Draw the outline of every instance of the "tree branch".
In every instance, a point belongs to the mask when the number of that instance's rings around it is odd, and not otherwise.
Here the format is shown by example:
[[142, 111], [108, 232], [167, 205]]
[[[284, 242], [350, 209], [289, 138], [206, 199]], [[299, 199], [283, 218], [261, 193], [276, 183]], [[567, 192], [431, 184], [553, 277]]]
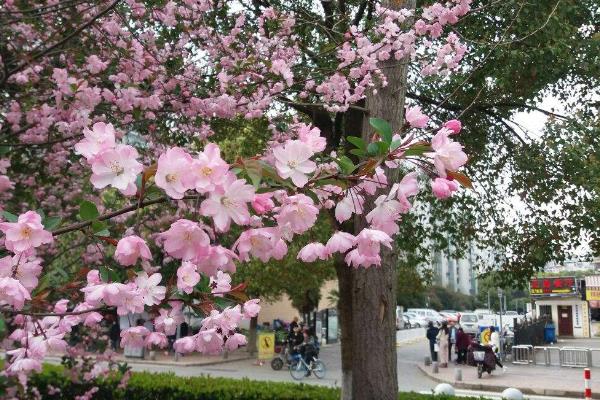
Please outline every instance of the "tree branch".
[[57, 48], [66, 43], [74, 37], [93, 24], [97, 20], [105, 15], [113, 9], [121, 0], [115, 0], [106, 8], [97, 14], [88, 21], [80, 26], [71, 33], [53, 45], [47, 48], [36, 54], [29, 57], [27, 61], [10, 70], [4, 78], [2, 83], [6, 82], [9, 77], [25, 68], [34, 61], [43, 56], [49, 52]]

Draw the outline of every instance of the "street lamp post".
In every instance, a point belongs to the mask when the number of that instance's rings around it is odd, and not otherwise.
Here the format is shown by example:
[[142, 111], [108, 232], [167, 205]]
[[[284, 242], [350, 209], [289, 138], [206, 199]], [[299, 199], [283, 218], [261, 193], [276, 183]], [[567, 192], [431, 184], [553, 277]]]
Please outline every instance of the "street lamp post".
[[499, 322], [500, 325], [499, 330], [500, 346], [499, 351], [500, 357], [503, 361], [504, 359], [504, 346], [503, 325], [502, 321], [503, 307], [503, 300], [504, 294], [502, 289], [498, 287], [499, 307], [500, 311]]

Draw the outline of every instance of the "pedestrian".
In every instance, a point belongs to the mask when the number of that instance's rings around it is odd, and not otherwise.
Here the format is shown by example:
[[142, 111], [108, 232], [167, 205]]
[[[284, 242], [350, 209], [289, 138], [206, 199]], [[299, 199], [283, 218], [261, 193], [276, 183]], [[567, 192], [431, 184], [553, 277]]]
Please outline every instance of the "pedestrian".
[[490, 326], [489, 329], [491, 333], [490, 337], [490, 341], [489, 343], [491, 346], [494, 352], [496, 364], [497, 365], [503, 369], [503, 372], [507, 370], [506, 366], [505, 368], [500, 361], [498, 354], [500, 349], [500, 338], [499, 334], [494, 326]]
[[437, 338], [438, 343], [439, 347], [439, 366], [445, 369], [448, 365], [448, 356], [449, 340], [449, 336], [450, 332], [446, 321], [444, 321], [441, 328], [438, 333]]
[[451, 324], [449, 328], [449, 336], [448, 357], [448, 362], [452, 361], [452, 349], [454, 345], [455, 347], [456, 341], [456, 336], [457, 330], [453, 322], [451, 322]]
[[458, 355], [457, 362], [459, 364], [466, 364], [467, 359], [467, 355], [468, 349], [471, 344], [471, 340], [469, 335], [465, 333], [462, 327], [458, 329], [456, 336], [456, 346]]
[[429, 320], [428, 324], [428, 328], [426, 332], [426, 336], [429, 341], [430, 349], [431, 359], [433, 362], [437, 361], [437, 353], [435, 347], [437, 339], [438, 332], [438, 328], [434, 327], [433, 322]]
[[110, 319], [112, 319], [112, 323], [110, 327], [109, 336], [111, 343], [111, 347], [113, 351], [117, 351], [119, 347], [120, 337], [120, 327], [119, 318], [114, 316]]
[[299, 318], [296, 316], [294, 316], [292, 322], [291, 321], [288, 328], [288, 332], [290, 333], [294, 332], [294, 328], [298, 326], [298, 324]]

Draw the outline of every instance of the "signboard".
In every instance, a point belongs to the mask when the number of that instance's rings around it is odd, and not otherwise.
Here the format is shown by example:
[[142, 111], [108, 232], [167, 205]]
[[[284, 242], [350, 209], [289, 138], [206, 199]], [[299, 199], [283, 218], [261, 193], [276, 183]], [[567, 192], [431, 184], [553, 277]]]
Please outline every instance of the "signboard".
[[579, 305], [575, 305], [573, 306], [574, 314], [574, 322], [573, 324], [575, 328], [581, 328], [581, 306]]
[[600, 276], [588, 276], [585, 278], [586, 282], [586, 300], [591, 301], [600, 301]]
[[274, 352], [275, 340], [275, 334], [271, 332], [272, 333], [260, 333], [258, 336], [258, 360], [268, 360], [274, 357], [275, 351]]
[[530, 281], [530, 292], [533, 297], [555, 297], [578, 296], [578, 290], [576, 282], [574, 277], [555, 277], [551, 278], [535, 278]]

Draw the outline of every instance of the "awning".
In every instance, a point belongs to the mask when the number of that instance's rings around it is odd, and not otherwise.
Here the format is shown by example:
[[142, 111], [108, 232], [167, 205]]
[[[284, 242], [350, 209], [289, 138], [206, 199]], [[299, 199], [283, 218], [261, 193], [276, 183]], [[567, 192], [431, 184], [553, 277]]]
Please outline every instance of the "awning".
[[600, 308], [600, 275], [596, 275], [592, 276], [585, 276], [586, 290], [586, 300], [588, 300], [590, 304], [590, 307], [595, 308]]

